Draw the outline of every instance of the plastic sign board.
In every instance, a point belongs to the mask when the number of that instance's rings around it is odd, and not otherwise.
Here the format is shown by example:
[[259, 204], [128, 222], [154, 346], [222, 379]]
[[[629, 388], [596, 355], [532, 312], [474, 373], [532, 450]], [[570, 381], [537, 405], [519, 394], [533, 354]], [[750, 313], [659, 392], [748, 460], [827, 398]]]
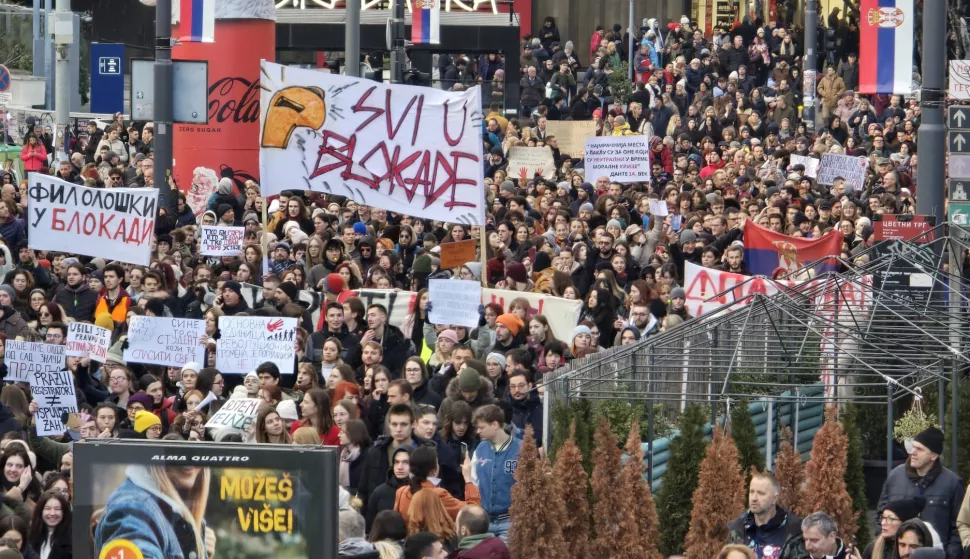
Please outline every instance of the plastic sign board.
[[91, 84], [91, 112], [103, 114], [125, 113], [124, 99], [125, 87], [124, 54], [125, 48], [123, 44], [100, 43], [92, 43], [90, 48], [91, 56], [90, 78]]

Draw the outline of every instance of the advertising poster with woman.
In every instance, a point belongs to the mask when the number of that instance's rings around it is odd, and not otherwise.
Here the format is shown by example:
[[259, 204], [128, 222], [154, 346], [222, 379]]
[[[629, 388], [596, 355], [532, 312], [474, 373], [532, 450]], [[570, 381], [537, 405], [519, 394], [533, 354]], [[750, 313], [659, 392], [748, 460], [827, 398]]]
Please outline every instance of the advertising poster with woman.
[[337, 549], [337, 478], [338, 456], [336, 449], [166, 441], [160, 443], [125, 441], [75, 444], [75, 490], [74, 557], [102, 559], [252, 559], [270, 557], [279, 559], [336, 558]]

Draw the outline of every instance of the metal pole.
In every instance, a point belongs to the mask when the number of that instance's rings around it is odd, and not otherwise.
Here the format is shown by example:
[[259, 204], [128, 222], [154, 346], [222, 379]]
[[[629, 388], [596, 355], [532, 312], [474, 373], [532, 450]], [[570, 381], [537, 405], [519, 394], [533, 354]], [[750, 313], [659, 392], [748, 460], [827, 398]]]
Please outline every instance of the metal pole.
[[154, 79], [155, 114], [154, 139], [154, 185], [159, 191], [159, 208], [169, 209], [171, 199], [169, 181], [173, 165], [173, 130], [174, 108], [173, 104], [174, 84], [173, 86], [171, 0], [157, 0], [156, 9]]
[[33, 58], [33, 76], [42, 76], [43, 60], [43, 43], [41, 35], [41, 27], [40, 0], [33, 0], [32, 6], [33, 12], [32, 28], [33, 40], [32, 50]]
[[57, 56], [56, 67], [56, 122], [55, 141], [54, 145], [56, 156], [52, 159], [56, 161], [65, 161], [69, 159], [69, 144], [71, 84], [71, 78], [69, 52], [74, 40], [73, 35], [73, 16], [65, 17], [64, 14], [71, 14], [70, 0], [56, 0], [56, 14], [59, 32], [68, 27], [71, 31], [66, 37], [60, 33], [56, 38], [56, 52]]
[[766, 471], [772, 471], [773, 455], [774, 418], [774, 400], [768, 400], [768, 410], [766, 434]]
[[629, 76], [632, 82], [635, 76], [634, 60], [635, 46], [634, 48], [636, 35], [635, 30], [635, 0], [630, 0], [629, 5], [629, 35], [628, 56]]
[[804, 43], [805, 62], [803, 66], [803, 83], [812, 87], [803, 87], [803, 108], [802, 119], [810, 133], [815, 131], [815, 104], [817, 65], [817, 35], [818, 17], [816, 0], [805, 0]]
[[53, 42], [52, 9], [53, 0], [45, 0], [44, 37], [44, 65], [46, 82], [45, 109], [51, 111], [54, 107], [54, 88], [56, 87], [54, 67], [54, 47]]
[[920, 150], [924, 158], [918, 170], [918, 182], [929, 187], [921, 191], [917, 199], [917, 214], [936, 216], [937, 223], [944, 223], [944, 192], [945, 184], [944, 175], [946, 146], [945, 141], [944, 101], [943, 94], [946, 59], [945, 43], [946, 37], [946, 20], [948, 9], [945, 0], [926, 0], [923, 11], [922, 64], [922, 83], [920, 101], [921, 114], [920, 129]]
[[361, 0], [346, 0], [345, 55], [345, 76], [360, 77], [360, 22]]
[[402, 83], [404, 70], [406, 66], [405, 39], [405, 11], [404, 0], [395, 0], [393, 3], [393, 17], [390, 24], [391, 42], [391, 77], [392, 83]]
[[893, 439], [894, 414], [893, 403], [894, 386], [890, 383], [887, 388], [887, 426], [886, 430], [887, 442], [887, 475], [891, 474], [893, 467], [893, 454], [894, 450]]
[[950, 466], [953, 471], [956, 471], [958, 466], [958, 454], [957, 450], [958, 446], [958, 397], [959, 367], [955, 358], [953, 362], [951, 381], [951, 418], [952, 442], [950, 450], [951, 452]]

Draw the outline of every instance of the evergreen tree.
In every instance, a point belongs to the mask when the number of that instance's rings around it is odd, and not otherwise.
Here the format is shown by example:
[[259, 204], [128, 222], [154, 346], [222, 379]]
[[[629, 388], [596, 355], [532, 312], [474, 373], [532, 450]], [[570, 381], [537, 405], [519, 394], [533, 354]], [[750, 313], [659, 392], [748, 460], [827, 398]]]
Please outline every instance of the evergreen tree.
[[774, 476], [781, 487], [778, 501], [778, 505], [790, 511], [795, 512], [801, 510], [800, 502], [805, 476], [804, 468], [800, 454], [796, 452], [792, 445], [792, 431], [786, 427], [782, 429], [779, 451], [775, 458]]
[[806, 465], [806, 482], [801, 501], [801, 510], [797, 512], [803, 516], [816, 511], [823, 511], [830, 515], [838, 524], [841, 537], [847, 541], [852, 541], [856, 530], [857, 514], [854, 510], [853, 502], [847, 491], [845, 481], [848, 447], [848, 438], [837, 420], [835, 406], [828, 406], [824, 424], [815, 435], [810, 459]]
[[621, 477], [621, 488], [632, 488], [634, 494], [635, 512], [637, 527], [637, 538], [641, 552], [640, 559], [662, 559], [658, 546], [660, 539], [660, 535], [656, 508], [649, 484], [644, 478], [646, 468], [638, 424], [634, 423], [631, 427], [626, 446], [627, 459]]
[[556, 484], [555, 490], [562, 495], [564, 509], [567, 513], [563, 521], [562, 529], [564, 538], [571, 557], [575, 559], [589, 559], [590, 520], [588, 494], [588, 476], [582, 465], [583, 458], [575, 441], [576, 425], [573, 421], [568, 439], [560, 446], [553, 470], [553, 478]]
[[593, 518], [596, 534], [592, 547], [597, 557], [638, 559], [638, 531], [634, 514], [633, 494], [627, 487], [623, 487], [621, 476], [622, 467], [620, 450], [606, 418], [601, 416], [595, 434], [595, 445], [591, 483], [594, 501], [593, 510]]
[[953, 440], [952, 419], [953, 407], [950, 403], [949, 392], [947, 401], [945, 419], [942, 428], [945, 433], [945, 446], [944, 455], [947, 466], [954, 470], [962, 479], [966, 480], [970, 479], [970, 428], [965, 428], [966, 425], [970, 425], [970, 379], [962, 378], [958, 381], [957, 408], [958, 420], [960, 427], [957, 436], [957, 467], [953, 468], [950, 462]]
[[680, 419], [679, 426], [680, 434], [670, 442], [670, 452], [666, 472], [658, 496], [658, 511], [661, 535], [660, 550], [666, 556], [682, 554], [685, 540], [690, 524], [691, 500], [697, 485], [701, 462], [705, 455], [706, 444], [704, 435], [707, 417], [701, 406], [694, 404], [687, 407]]
[[566, 515], [559, 492], [553, 489], [547, 461], [539, 457], [531, 425], [526, 427], [519, 455], [515, 477], [516, 482], [512, 487], [512, 501], [510, 509], [511, 525], [509, 532], [509, 549], [513, 557], [524, 559], [542, 559], [550, 557], [566, 557], [568, 552], [562, 530], [562, 525]]
[[864, 547], [871, 537], [868, 522], [868, 505], [866, 495], [866, 486], [862, 448], [862, 440], [861, 431], [857, 421], [857, 407], [852, 404], [846, 404], [840, 416], [843, 429], [847, 437], [847, 465], [845, 475], [846, 489], [853, 502], [853, 509], [857, 515], [857, 527], [855, 535], [855, 542], [858, 547]]
[[687, 559], [709, 559], [716, 556], [728, 538], [728, 523], [737, 517], [744, 509], [744, 480], [739, 466], [738, 451], [730, 434], [715, 426], [712, 442], [708, 447], [700, 469], [698, 485], [693, 494], [693, 504], [689, 529], [685, 542]]
[[741, 401], [731, 409], [731, 433], [738, 451], [741, 471], [744, 477], [745, 487], [749, 484], [753, 469], [764, 472], [765, 466], [765, 461], [758, 444], [756, 431], [747, 401]]

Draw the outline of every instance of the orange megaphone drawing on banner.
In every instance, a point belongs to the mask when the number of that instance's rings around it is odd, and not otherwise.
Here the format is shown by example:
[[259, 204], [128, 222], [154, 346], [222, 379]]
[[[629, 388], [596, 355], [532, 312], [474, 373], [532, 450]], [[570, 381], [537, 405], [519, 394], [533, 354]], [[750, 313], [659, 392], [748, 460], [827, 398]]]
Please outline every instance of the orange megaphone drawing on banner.
[[293, 133], [297, 128], [304, 127], [317, 130], [322, 127], [326, 119], [325, 93], [320, 87], [308, 87], [294, 86], [282, 89], [274, 94], [269, 104], [262, 131], [261, 147], [282, 149], [286, 148]]

